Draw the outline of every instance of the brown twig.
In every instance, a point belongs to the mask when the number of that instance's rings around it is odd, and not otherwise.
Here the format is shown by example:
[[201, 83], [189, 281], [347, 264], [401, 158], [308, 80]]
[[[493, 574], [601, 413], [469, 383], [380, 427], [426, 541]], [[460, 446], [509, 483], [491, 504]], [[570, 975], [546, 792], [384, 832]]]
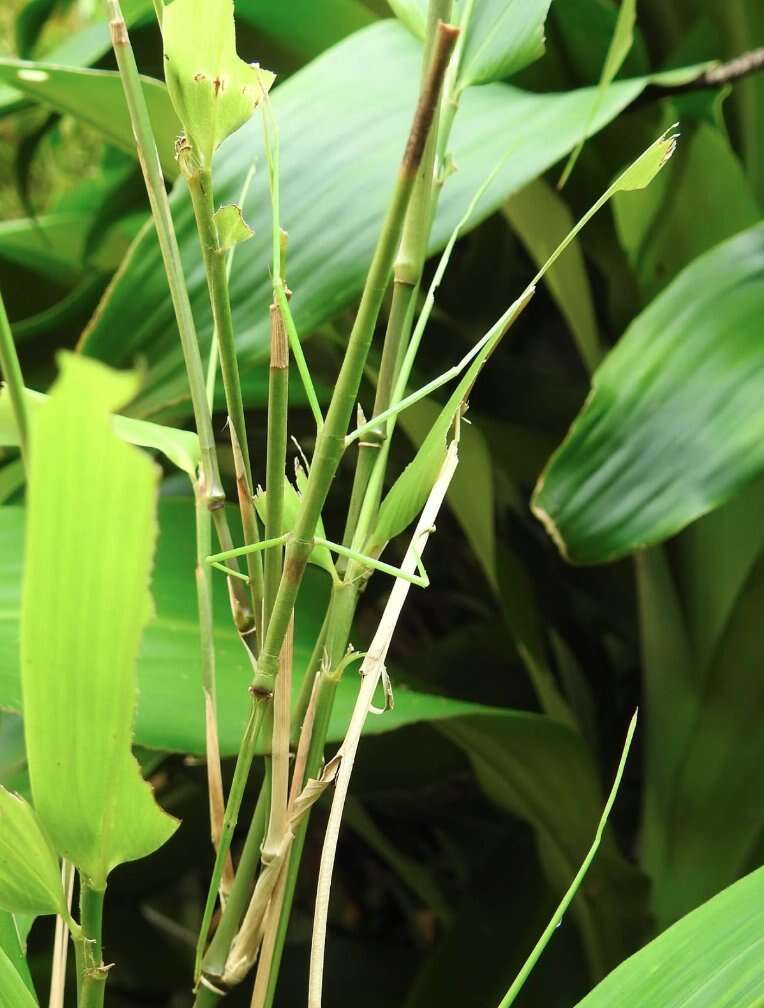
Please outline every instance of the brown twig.
[[657, 84], [649, 85], [631, 105], [640, 106], [658, 99], [732, 84], [764, 69], [764, 46], [735, 57], [734, 59], [711, 66], [694, 78], [681, 84], [664, 86]]

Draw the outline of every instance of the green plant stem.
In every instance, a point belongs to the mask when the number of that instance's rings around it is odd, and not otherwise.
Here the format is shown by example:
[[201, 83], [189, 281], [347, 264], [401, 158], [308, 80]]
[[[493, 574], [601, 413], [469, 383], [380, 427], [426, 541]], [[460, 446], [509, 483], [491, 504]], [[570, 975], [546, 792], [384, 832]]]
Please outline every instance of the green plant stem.
[[[346, 653], [358, 596], [358, 584], [343, 582], [333, 592], [327, 622], [327, 631], [325, 645], [327, 660], [319, 679], [313, 727], [304, 779], [316, 778], [320, 773], [333, 706], [339, 681], [336, 672]], [[299, 826], [290, 852], [283, 900], [272, 958], [267, 993], [263, 1008], [270, 1008], [273, 1002], [278, 976], [309, 820], [307, 815]]]
[[237, 865], [236, 875], [217, 928], [203, 960], [203, 973], [214, 981], [222, 976], [230, 947], [243, 918], [252, 892], [253, 882], [260, 860], [261, 848], [269, 815], [271, 784], [270, 776], [271, 766], [270, 761], [266, 761], [264, 778], [242, 852]]
[[[396, 279], [375, 397], [374, 414], [388, 408], [402, 348], [410, 331], [414, 295], [423, 264], [431, 219], [431, 185], [435, 145], [434, 133], [428, 124], [412, 182], [402, 221], [395, 225], [398, 236], [404, 233], [418, 187], [423, 187], [424, 197], [419, 203], [415, 227], [410, 228], [407, 261], [411, 264], [412, 254], [418, 256], [413, 283], [409, 282], [412, 274]], [[338, 680], [334, 674], [345, 654], [358, 596], [355, 582], [351, 579], [333, 592], [326, 628], [327, 671], [322, 672], [319, 680], [316, 713], [306, 771], [307, 777], [313, 777], [319, 772]], [[307, 827], [307, 818], [300, 827], [290, 853], [283, 899], [269, 970], [268, 982], [264, 1005], [269, 1008], [273, 1000]], [[450, 10], [450, 0], [431, 0], [429, 14], [431, 47], [424, 55], [422, 94], [426, 93], [433, 78], [439, 79], [432, 107], [433, 115], [448, 60], [443, 51], [443, 34], [438, 25], [438, 20], [445, 20]], [[377, 450], [374, 443], [360, 447], [343, 544], [350, 546]], [[350, 404], [346, 404], [344, 426], [346, 430], [360, 381], [359, 372]], [[325, 429], [329, 427], [335, 402], [334, 396], [327, 415]], [[447, 51], [449, 56], [456, 40], [453, 34]]]
[[224, 864], [229, 852], [251, 766], [255, 755], [258, 740], [266, 711], [267, 704], [263, 698], [253, 697], [252, 707], [239, 752], [224, 815], [220, 844], [217, 852], [197, 943], [195, 963], [195, 981], [199, 979], [202, 969], [202, 960], [208, 937]]
[[598, 824], [593, 842], [571, 884], [562, 899], [550, 921], [504, 997], [499, 1004], [499, 1008], [508, 1008], [512, 1005], [572, 901], [596, 854], [602, 839], [606, 824], [616, 798], [623, 775], [637, 723], [638, 712], [635, 712], [629, 725], [622, 753], [612, 786]]
[[[266, 475], [265, 526], [265, 541], [276, 538], [283, 534], [283, 518], [288, 416], [288, 359], [289, 349], [281, 311], [274, 303], [271, 307], [271, 350], [270, 359]], [[278, 546], [266, 551], [264, 565], [264, 626], [267, 632], [282, 572], [282, 547]]]
[[[379, 372], [371, 423], [388, 408], [399, 357], [400, 347], [405, 344], [411, 320], [409, 316], [412, 303], [409, 286], [395, 283]], [[356, 467], [342, 543], [349, 548], [352, 544], [371, 475], [384, 434], [376, 429], [359, 443]], [[365, 430], [367, 425], [359, 422], [358, 427]]]
[[102, 1008], [108, 971], [103, 962], [102, 951], [102, 924], [103, 906], [105, 891], [93, 888], [85, 877], [80, 874], [80, 907], [82, 938], [82, 953], [81, 957], [82, 979], [78, 1001], [78, 1008]]
[[[205, 716], [205, 744], [211, 837], [214, 851], [219, 848], [225, 803], [222, 779], [217, 716], [212, 571], [205, 558], [211, 550], [211, 520], [201, 488], [196, 484], [194, 488], [195, 496], [196, 543], [197, 549], [195, 576], [201, 652], [202, 676]], [[225, 863], [222, 879], [222, 891], [227, 892], [233, 881], [232, 866], [229, 857]]]
[[15, 420], [19, 435], [19, 443], [22, 461], [26, 470], [28, 461], [28, 423], [24, 395], [24, 385], [22, 373], [3, 299], [0, 293], [0, 368], [7, 387]]
[[[344, 440], [382, 302], [399, 244], [408, 204], [415, 183], [449, 57], [458, 33], [450, 26], [439, 26], [437, 57], [422, 89], [393, 194], [378, 240], [345, 356], [324, 423], [320, 430], [301, 507], [294, 530], [288, 541], [283, 570], [251, 689], [256, 702], [270, 703], [278, 670], [279, 655], [291, 620], [296, 598], [313, 544], [313, 538], [324, 503], [344, 450]], [[336, 683], [329, 672], [322, 675], [307, 770], [309, 776], [316, 775], [320, 766]], [[355, 606], [355, 587], [350, 584], [342, 595], [345, 618], [337, 621], [327, 645], [332, 655], [341, 642], [339, 659], [344, 656]], [[280, 920], [270, 982], [278, 968], [299, 860], [290, 854], [287, 894]], [[211, 885], [197, 952], [197, 976], [214, 904], [214, 889]], [[297, 840], [304, 839], [304, 828], [302, 824]], [[245, 753], [241, 748], [237, 770]]]
[[[404, 223], [400, 245], [394, 265], [394, 280], [391, 307], [377, 382], [372, 415], [373, 419], [390, 408], [395, 383], [404, 351], [410, 338], [417, 292], [426, 258], [427, 248], [439, 189], [434, 186], [434, 169], [439, 141], [443, 132], [440, 119], [428, 134], [416, 180]], [[360, 549], [365, 538], [365, 531], [358, 537], [358, 524], [363, 509], [371, 521], [378, 509], [381, 483], [373, 500], [364, 504], [379, 448], [386, 435], [384, 429], [376, 428], [360, 443], [349, 511], [342, 542], [344, 546]], [[435, 55], [435, 42], [439, 23], [447, 21], [451, 16], [452, 0], [430, 0], [428, 7], [427, 30], [422, 67], [422, 87]]]
[[[204, 372], [190, 303], [152, 127], [138, 71], [126, 26], [118, 0], [106, 0], [112, 43], [120, 75], [162, 256], [178, 327], [200, 447], [203, 489], [221, 547], [228, 550], [233, 545], [224, 505], [225, 497], [220, 478], [209, 407], [207, 403]], [[245, 588], [233, 579], [229, 582], [234, 603], [234, 620], [241, 633], [253, 626], [254, 616]], [[232, 562], [231, 569], [239, 569]]]
[[193, 158], [193, 152], [186, 158], [182, 150], [178, 157], [181, 170], [186, 180], [195, 218], [206, 274], [213, 320], [218, 342], [219, 358], [228, 414], [241, 447], [250, 490], [252, 489], [252, 480], [240, 379], [236, 355], [226, 262], [225, 250], [221, 249], [215, 220], [211, 171], [207, 169], [187, 167]]
[[312, 547], [312, 542], [321, 512], [344, 451], [344, 442], [377, 320], [399, 243], [406, 212], [417, 175], [437, 104], [444, 74], [458, 33], [453, 27], [441, 25], [432, 66], [422, 90], [394, 191], [377, 244], [343, 362], [322, 429], [319, 433], [307, 484], [292, 536], [287, 546], [283, 572], [252, 687], [256, 695], [271, 695], [278, 668], [278, 658]]
[[[251, 504], [253, 485], [244, 410], [235, 344], [226, 258], [226, 253], [220, 244], [215, 214], [211, 171], [193, 164], [193, 152], [181, 149], [178, 160], [187, 183], [195, 218], [205, 269], [228, 415], [238, 447], [238, 456], [244, 469], [245, 486], [240, 493], [243, 531], [247, 545], [260, 541], [256, 514]], [[258, 593], [263, 581], [261, 557], [254, 555], [247, 562], [252, 571], [250, 586], [256, 628], [259, 632], [259, 615], [262, 604], [262, 595]]]

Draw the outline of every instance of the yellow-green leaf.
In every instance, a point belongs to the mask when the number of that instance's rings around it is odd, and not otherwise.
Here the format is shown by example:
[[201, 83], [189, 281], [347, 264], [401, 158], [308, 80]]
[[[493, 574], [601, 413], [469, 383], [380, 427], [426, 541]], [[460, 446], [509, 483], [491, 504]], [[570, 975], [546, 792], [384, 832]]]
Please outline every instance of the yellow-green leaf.
[[273, 74], [241, 59], [236, 52], [233, 0], [176, 0], [165, 8], [162, 21], [166, 81], [172, 102], [196, 157], [203, 167], [209, 167], [214, 152], [221, 142], [249, 119], [275, 79]]
[[80, 868], [99, 888], [114, 865], [149, 854], [168, 839], [178, 825], [158, 807], [132, 756], [131, 746], [136, 697], [136, 662], [143, 629], [151, 610], [149, 583], [156, 533], [157, 470], [148, 457], [115, 437], [108, 414], [135, 394], [135, 375], [115, 372], [83, 357], [60, 355], [61, 375], [46, 403], [31, 417], [29, 478], [21, 630], [21, 659], [26, 743], [33, 800], [39, 818], [58, 852]]
[[58, 860], [50, 842], [44, 834], [33, 809], [23, 798], [0, 787], [0, 907], [12, 913], [39, 915], [66, 913], [66, 904], [62, 887]]

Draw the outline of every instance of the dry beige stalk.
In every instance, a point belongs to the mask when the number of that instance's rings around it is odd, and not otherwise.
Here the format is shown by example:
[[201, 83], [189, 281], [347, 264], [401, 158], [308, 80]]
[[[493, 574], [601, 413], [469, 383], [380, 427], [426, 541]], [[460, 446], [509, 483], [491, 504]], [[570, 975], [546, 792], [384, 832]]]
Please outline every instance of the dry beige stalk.
[[[345, 739], [332, 763], [337, 763], [335, 789], [322, 850], [315, 906], [309, 978], [308, 1008], [321, 1008], [324, 957], [330, 889], [342, 816], [357, 749], [366, 718], [372, 706], [374, 695], [385, 668], [385, 660], [405, 601], [411, 586], [409, 582], [398, 578], [394, 584], [371, 645], [361, 667], [362, 682]], [[410, 575], [415, 572], [455, 471], [458, 462], [457, 443], [455, 439], [450, 445], [438, 477], [422, 512], [402, 565], [402, 570]]]

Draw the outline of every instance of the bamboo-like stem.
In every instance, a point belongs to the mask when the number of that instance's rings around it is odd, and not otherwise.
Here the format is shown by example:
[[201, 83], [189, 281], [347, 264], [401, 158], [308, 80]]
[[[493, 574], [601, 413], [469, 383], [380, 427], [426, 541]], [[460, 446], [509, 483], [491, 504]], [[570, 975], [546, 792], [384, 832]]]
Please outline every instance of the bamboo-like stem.
[[[298, 757], [305, 762], [305, 778], [314, 778], [319, 774], [324, 757], [325, 743], [339, 679], [336, 672], [345, 656], [358, 596], [358, 584], [351, 582], [341, 582], [333, 591], [325, 643], [325, 660], [316, 685], [315, 698], [309, 706], [312, 721], [308, 725], [309, 735], [300, 739], [300, 750], [308, 749], [306, 758], [298, 749]], [[281, 960], [309, 821], [307, 816], [300, 824], [295, 834], [286, 871], [285, 889], [275, 939], [264, 1005], [268, 1008], [273, 1003]]]
[[248, 483], [252, 489], [252, 481], [242, 394], [235, 345], [225, 251], [221, 246], [215, 216], [211, 171], [194, 164], [194, 151], [180, 147], [178, 161], [187, 184], [195, 218], [206, 274], [213, 321], [218, 343], [219, 360], [228, 414], [243, 454]]
[[[195, 573], [202, 669], [202, 687], [204, 695], [206, 759], [211, 836], [214, 850], [219, 850], [225, 805], [220, 756], [217, 716], [216, 691], [216, 668], [214, 638], [214, 623], [212, 603], [212, 570], [205, 560], [211, 549], [211, 522], [203, 492], [197, 483], [194, 488], [195, 494], [196, 541], [197, 553]], [[233, 881], [233, 866], [229, 855], [226, 860], [221, 881], [221, 894], [225, 895], [229, 891]]]
[[[362, 682], [346, 736], [339, 751], [340, 761], [321, 857], [314, 915], [309, 976], [308, 1008], [321, 1008], [325, 943], [331, 882], [343, 809], [359, 741], [379, 681], [394, 632], [410, 587], [407, 581], [398, 579], [393, 587], [374, 638], [361, 668]], [[402, 565], [404, 572], [413, 573], [428, 539], [458, 463], [457, 442], [452, 441], [439, 475], [424, 507]]]
[[197, 943], [195, 962], [195, 979], [198, 983], [202, 970], [202, 960], [208, 937], [217, 895], [225, 862], [229, 852], [251, 766], [253, 761], [267, 705], [262, 698], [253, 697], [253, 703], [238, 755], [224, 815], [220, 844], [217, 852]]
[[[292, 615], [297, 594], [312, 546], [312, 540], [324, 502], [344, 449], [344, 439], [382, 301], [398, 246], [406, 210], [421, 162], [423, 150], [436, 108], [444, 74], [457, 33], [453, 27], [440, 25], [438, 35], [438, 56], [422, 90], [391, 202], [376, 247], [345, 357], [324, 424], [320, 430], [307, 485], [295, 528], [289, 541], [282, 575], [252, 686], [254, 698], [269, 702], [278, 671], [278, 657]], [[336, 682], [323, 689], [325, 719], [327, 723]], [[288, 897], [290, 882], [294, 882], [299, 861], [291, 857], [286, 887]], [[326, 728], [316, 734], [320, 760]], [[354, 608], [352, 604], [344, 635], [346, 640]], [[200, 949], [206, 941], [207, 922], [200, 940]], [[284, 931], [282, 914], [276, 944]], [[304, 838], [304, 823], [300, 823], [298, 839]], [[211, 917], [210, 898], [204, 918]]]
[[93, 888], [85, 877], [80, 873], [80, 909], [83, 975], [78, 1000], [78, 1008], [103, 1008], [105, 988], [109, 967], [104, 966], [102, 952], [102, 924], [103, 906], [105, 891]]
[[[217, 375], [217, 367], [219, 358], [217, 330], [214, 326], [212, 336], [206, 374], [206, 391], [209, 410], [213, 413], [214, 407], [215, 390]], [[243, 213], [245, 202], [255, 171], [255, 164], [254, 160], [247, 173], [238, 198], [238, 204]], [[235, 243], [228, 251], [226, 257], [226, 278], [229, 286], [234, 256], [239, 243]]]
[[[394, 266], [394, 280], [391, 307], [376, 387], [371, 423], [364, 428], [370, 433], [359, 445], [350, 506], [342, 541], [344, 546], [360, 549], [368, 529], [357, 532], [362, 509], [371, 521], [379, 505], [379, 492], [370, 502], [365, 499], [381, 444], [386, 436], [383, 428], [374, 426], [374, 421], [390, 407], [396, 378], [411, 332], [416, 296], [426, 258], [428, 241], [440, 188], [435, 185], [434, 173], [438, 146], [441, 141], [446, 142], [453, 118], [443, 125], [443, 115], [429, 132], [405, 220], [400, 245]], [[435, 45], [439, 23], [447, 21], [451, 16], [452, 0], [429, 0], [427, 26], [422, 66], [422, 79], [424, 83], [432, 61], [436, 56]], [[385, 469], [388, 452], [384, 452]]]
[[[239, 957], [238, 973], [234, 974], [237, 980], [245, 975], [256, 958], [263, 932], [263, 922], [268, 906], [283, 873], [282, 866], [288, 855], [292, 837], [288, 824], [290, 717], [293, 652], [293, 631], [291, 626], [282, 649], [279, 674], [274, 693], [270, 764], [271, 797], [269, 825], [262, 849], [262, 870], [240, 929], [231, 948], [231, 955]], [[231, 982], [226, 966], [224, 982]]]
[[0, 292], [0, 368], [7, 387], [15, 422], [18, 430], [20, 451], [25, 470], [28, 462], [28, 422], [24, 397], [24, 385], [22, 373], [3, 299]]
[[344, 441], [377, 320], [399, 242], [405, 216], [437, 105], [444, 74], [459, 31], [452, 26], [440, 24], [432, 66], [422, 90], [391, 201], [378, 241], [344, 359], [322, 429], [319, 433], [311, 468], [292, 536], [287, 546], [283, 573], [252, 687], [256, 695], [271, 695], [278, 668], [278, 658], [312, 547], [312, 541], [324, 504], [344, 451]]
[[287, 828], [287, 816], [289, 789], [291, 694], [293, 655], [293, 626], [290, 626], [282, 650], [279, 676], [273, 702], [274, 720], [272, 738], [271, 806], [268, 832], [263, 847], [263, 862], [266, 863], [280, 845]]
[[[281, 312], [276, 303], [271, 305], [271, 338], [269, 380], [268, 421], [266, 476], [266, 496], [265, 541], [275, 539], [283, 534], [283, 519], [287, 438], [288, 406], [288, 372], [289, 349]], [[282, 572], [282, 550], [280, 546], [266, 551], [264, 567], [264, 627], [268, 627]]]
[[[229, 429], [233, 454], [237, 493], [245, 544], [259, 545], [261, 540], [259, 527], [253, 498], [246, 473], [243, 453], [238, 441], [235, 429], [231, 423]], [[253, 610], [255, 614], [253, 635], [259, 652], [263, 629], [264, 583], [263, 564], [259, 551], [253, 550], [246, 554], [247, 571]]]
[[[127, 29], [118, 0], [107, 0], [112, 45], [119, 70], [145, 184], [151, 208], [177, 322], [188, 380], [196, 429], [199, 437], [203, 483], [208, 507], [212, 513], [218, 538], [223, 549], [233, 546], [224, 506], [225, 497], [221, 483], [213, 434], [211, 416], [206, 397], [205, 380], [196, 332], [181, 261], [152, 127]], [[252, 625], [254, 617], [245, 589], [232, 578], [228, 586], [235, 604], [234, 618], [238, 629], [243, 632]]]
[[[215, 216], [211, 170], [199, 167], [191, 150], [180, 141], [178, 161], [187, 184], [195, 218], [206, 275], [227, 410], [232, 429], [232, 439], [235, 443], [234, 453], [239, 467], [243, 466], [243, 477], [237, 477], [238, 483], [242, 478], [244, 485], [238, 492], [246, 544], [256, 543], [260, 539], [256, 514], [251, 504], [253, 485], [242, 393], [236, 353], [230, 298], [226, 251], [221, 247]], [[248, 561], [256, 638], [260, 630], [259, 621], [262, 599], [258, 594], [262, 581], [259, 556], [254, 555]]]
[[271, 765], [269, 760], [265, 767], [265, 775], [245, 842], [238, 863], [234, 884], [225, 905], [217, 928], [203, 961], [203, 973], [214, 981], [222, 977], [231, 944], [244, 916], [251, 895], [252, 885], [261, 856], [261, 848], [268, 822], [271, 787], [270, 783]]

